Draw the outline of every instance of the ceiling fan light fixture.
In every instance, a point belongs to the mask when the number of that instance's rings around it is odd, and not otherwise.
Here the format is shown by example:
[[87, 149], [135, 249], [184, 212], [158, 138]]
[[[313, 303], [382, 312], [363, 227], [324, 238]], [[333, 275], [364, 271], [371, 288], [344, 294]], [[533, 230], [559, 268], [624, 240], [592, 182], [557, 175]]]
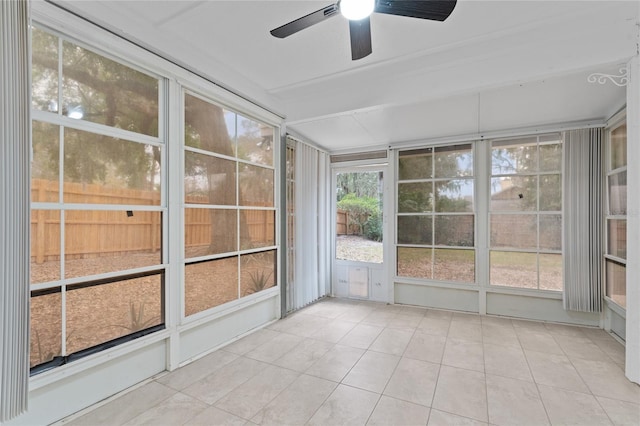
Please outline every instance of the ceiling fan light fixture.
[[375, 0], [340, 0], [339, 5], [340, 11], [343, 16], [349, 20], [360, 20], [365, 18], [369, 16], [373, 12], [375, 5]]

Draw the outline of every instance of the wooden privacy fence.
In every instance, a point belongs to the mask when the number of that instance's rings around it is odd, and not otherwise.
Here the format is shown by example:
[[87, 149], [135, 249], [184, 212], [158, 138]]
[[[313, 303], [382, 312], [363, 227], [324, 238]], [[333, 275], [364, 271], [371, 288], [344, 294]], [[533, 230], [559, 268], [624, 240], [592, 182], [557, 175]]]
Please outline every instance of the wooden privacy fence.
[[341, 209], [337, 209], [336, 218], [336, 231], [337, 235], [358, 235], [360, 232], [359, 227], [356, 223], [349, 224], [348, 215], [348, 211]]
[[[125, 206], [122, 210], [65, 210], [64, 218], [65, 226], [65, 256], [66, 260], [133, 253], [144, 253], [155, 252], [161, 249], [162, 235], [162, 216], [160, 211], [127, 211]], [[65, 183], [63, 187], [65, 202], [120, 205], [160, 205], [160, 192], [114, 188], [92, 184]], [[39, 210], [32, 210], [31, 223], [31, 259], [37, 263], [60, 259], [61, 228], [61, 215], [59, 210]], [[240, 210], [242, 226], [246, 226], [251, 243], [262, 246], [275, 244], [275, 210]], [[221, 212], [225, 210], [201, 209], [187, 209], [191, 212], [186, 219], [185, 230], [186, 248], [202, 246], [210, 244], [212, 239], [212, 211]], [[58, 189], [58, 182], [40, 179], [32, 179], [32, 201], [55, 202], [59, 200]], [[226, 210], [236, 216], [237, 209]]]

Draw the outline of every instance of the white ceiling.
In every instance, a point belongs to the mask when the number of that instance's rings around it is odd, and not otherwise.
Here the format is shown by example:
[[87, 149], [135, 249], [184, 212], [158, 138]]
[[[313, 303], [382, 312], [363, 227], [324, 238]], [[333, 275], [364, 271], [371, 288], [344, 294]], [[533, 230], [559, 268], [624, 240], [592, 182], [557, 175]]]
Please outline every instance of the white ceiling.
[[637, 1], [461, 1], [445, 23], [379, 14], [371, 15], [373, 54], [356, 62], [350, 60], [348, 23], [341, 15], [281, 40], [270, 36], [269, 30], [330, 4], [332, 0], [318, 1], [191, 1], [125, 1], [121, 0], [91, 1], [54, 0], [54, 2], [183, 64], [286, 116], [288, 128], [329, 150], [357, 149], [419, 139], [474, 133], [586, 119], [604, 119], [625, 103], [625, 89], [612, 85], [589, 84], [586, 77], [593, 72], [615, 73], [636, 51], [640, 8]]

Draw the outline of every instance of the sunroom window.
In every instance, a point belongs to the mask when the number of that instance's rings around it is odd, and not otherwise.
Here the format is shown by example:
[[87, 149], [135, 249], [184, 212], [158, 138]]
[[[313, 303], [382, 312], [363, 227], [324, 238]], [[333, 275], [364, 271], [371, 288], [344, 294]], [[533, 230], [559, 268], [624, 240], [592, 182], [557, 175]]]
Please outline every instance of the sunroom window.
[[166, 221], [166, 202], [163, 195], [166, 149], [160, 117], [159, 99], [162, 95], [164, 82], [156, 77], [38, 28], [32, 30], [33, 132], [31, 251], [31, 366], [34, 373], [160, 329], [164, 327], [164, 283], [165, 279], [163, 225]]

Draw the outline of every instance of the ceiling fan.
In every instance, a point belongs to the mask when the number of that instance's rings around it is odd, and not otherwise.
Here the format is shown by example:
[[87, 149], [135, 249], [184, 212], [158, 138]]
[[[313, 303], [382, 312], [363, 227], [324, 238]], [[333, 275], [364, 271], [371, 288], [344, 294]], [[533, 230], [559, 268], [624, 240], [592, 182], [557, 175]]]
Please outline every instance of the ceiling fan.
[[279, 38], [285, 38], [306, 28], [324, 21], [340, 13], [349, 20], [352, 60], [357, 60], [365, 57], [372, 53], [370, 22], [369, 16], [372, 12], [439, 21], [443, 21], [449, 17], [456, 5], [457, 0], [338, 0], [336, 3], [297, 19], [270, 31], [273, 36]]

